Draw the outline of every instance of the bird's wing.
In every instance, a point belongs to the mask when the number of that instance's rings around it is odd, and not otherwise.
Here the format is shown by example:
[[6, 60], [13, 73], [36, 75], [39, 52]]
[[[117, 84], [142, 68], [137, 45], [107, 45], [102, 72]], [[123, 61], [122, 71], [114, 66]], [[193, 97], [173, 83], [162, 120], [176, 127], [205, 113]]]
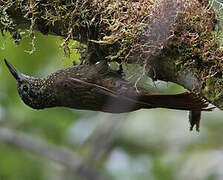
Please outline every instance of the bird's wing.
[[71, 77], [68, 80], [60, 82], [58, 85], [63, 87], [63, 89], [66, 88], [71, 91], [71, 95], [73, 93], [81, 99], [87, 99], [95, 98], [95, 101], [91, 103], [103, 105], [105, 107], [109, 106], [108, 109], [112, 109], [112, 106], [117, 106], [121, 110], [116, 110], [114, 111], [126, 112], [142, 108], [157, 108], [155, 107], [174, 109], [182, 110], [209, 111], [213, 108], [207, 108], [208, 103], [195, 94], [188, 92], [177, 94], [157, 94], [149, 93], [143, 90], [138, 92], [136, 91], [128, 91], [120, 93], [119, 91], [115, 91], [94, 83], [89, 82], [79, 79]]
[[[115, 91], [109, 89], [100, 85], [94, 83], [88, 82], [84, 80], [71, 77], [65, 80], [59, 80], [55, 83], [57, 87], [56, 88], [59, 94], [65, 97], [69, 96], [70, 98], [79, 103], [79, 107], [73, 107], [75, 108], [93, 110], [115, 113], [120, 113], [133, 111], [138, 109], [141, 108], [141, 103], [139, 104], [137, 100], [120, 94]], [[62, 102], [63, 106], [72, 106], [67, 103], [70, 100], [65, 100], [67, 101]], [[72, 101], [68, 103], [72, 104]]]

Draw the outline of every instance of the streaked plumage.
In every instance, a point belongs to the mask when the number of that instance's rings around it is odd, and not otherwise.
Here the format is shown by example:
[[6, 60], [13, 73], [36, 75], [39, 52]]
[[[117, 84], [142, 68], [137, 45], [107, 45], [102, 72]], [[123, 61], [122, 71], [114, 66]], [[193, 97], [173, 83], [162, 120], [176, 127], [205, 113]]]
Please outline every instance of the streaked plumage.
[[45, 78], [35, 78], [24, 75], [17, 70], [6, 60], [5, 61], [8, 68], [17, 81], [17, 86], [19, 94], [25, 104], [35, 109], [40, 109], [52, 107], [61, 106], [72, 108], [107, 112], [114, 113], [121, 113], [134, 111], [143, 108], [149, 109], [150, 108], [166, 108], [173, 109], [194, 111], [198, 112], [212, 110], [207, 108], [208, 104], [196, 95], [189, 92], [178, 94], [153, 94], [140, 87], [136, 90], [133, 84], [125, 80], [117, 73], [111, 70], [102, 62], [100, 62], [94, 65], [85, 65], [73, 66], [56, 71]]

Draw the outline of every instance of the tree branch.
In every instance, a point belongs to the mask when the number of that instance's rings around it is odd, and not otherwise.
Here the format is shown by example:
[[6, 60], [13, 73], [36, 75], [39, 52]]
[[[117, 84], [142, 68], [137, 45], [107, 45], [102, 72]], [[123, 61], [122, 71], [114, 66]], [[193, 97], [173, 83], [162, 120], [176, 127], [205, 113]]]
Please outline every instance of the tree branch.
[[36, 1], [6, 0], [0, 2], [0, 27], [2, 31], [9, 31], [14, 39], [17, 40], [21, 37], [20, 33], [21, 29], [29, 29], [31, 38], [33, 35], [33, 30], [37, 30], [46, 35], [49, 34], [65, 37], [64, 49], [69, 49], [68, 43], [70, 39], [79, 41], [87, 46], [84, 59], [87, 63], [94, 63], [101, 60], [114, 61], [121, 63], [135, 63], [143, 66], [143, 70], [140, 74], [147, 74], [154, 80], [158, 79], [178, 83], [186, 88], [199, 94], [218, 107], [223, 110], [223, 51], [220, 44], [221, 33], [218, 30], [218, 14], [209, 3], [209, 0], [187, 0], [177, 1], [167, 0], [115, 1], [111, 0], [105, 1], [97, 0], [53, 1]]
[[57, 162], [64, 166], [73, 172], [77, 175], [82, 179], [91, 180], [108, 180], [109, 178], [104, 176], [103, 174], [96, 169], [81, 161], [75, 153], [75, 152], [71, 151], [67, 149], [60, 149], [54, 145], [43, 142], [30, 137], [23, 133], [13, 130], [6, 128], [2, 128], [1, 126], [0, 131], [0, 141], [13, 145], [17, 146], [27, 151], [38, 154], [52, 160]]

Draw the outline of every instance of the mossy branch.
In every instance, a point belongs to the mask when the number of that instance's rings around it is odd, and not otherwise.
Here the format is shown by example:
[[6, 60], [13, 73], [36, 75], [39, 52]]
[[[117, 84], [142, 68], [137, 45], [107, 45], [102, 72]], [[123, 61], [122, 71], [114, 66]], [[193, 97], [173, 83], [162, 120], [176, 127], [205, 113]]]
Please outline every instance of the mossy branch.
[[142, 65], [143, 69], [142, 74], [147, 74], [154, 80], [158, 79], [166, 81], [176, 82], [189, 90], [197, 93], [218, 107], [223, 110], [223, 58], [222, 60], [223, 51], [221, 47], [220, 39], [222, 36], [218, 26], [219, 22], [218, 12], [213, 7], [208, 0], [183, 0], [179, 1], [165, 0], [120, 0], [116, 1], [112, 0], [58, 0], [54, 1], [44, 0], [0, 0], [0, 27], [3, 32], [8, 30], [17, 42], [22, 36], [20, 34], [21, 29], [28, 29], [32, 39], [35, 30], [39, 31], [45, 35], [51, 34], [64, 37], [65, 41], [64, 46], [67, 47], [68, 42], [72, 39], [86, 45], [86, 52], [85, 61], [89, 63], [94, 63], [100, 60], [115, 61], [119, 63], [134, 63]]

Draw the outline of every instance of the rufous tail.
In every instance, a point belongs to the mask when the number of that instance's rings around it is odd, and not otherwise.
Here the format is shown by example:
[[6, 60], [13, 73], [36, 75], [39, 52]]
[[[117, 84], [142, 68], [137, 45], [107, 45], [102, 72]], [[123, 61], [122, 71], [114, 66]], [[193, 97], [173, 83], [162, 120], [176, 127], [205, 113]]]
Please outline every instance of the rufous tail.
[[[210, 111], [214, 108], [207, 108], [208, 106], [208, 102], [202, 99], [197, 95], [193, 93], [187, 92], [184, 93], [176, 94], [157, 94], [141, 93], [139, 98], [138, 100], [144, 104], [144, 108], [151, 108], [151, 106], [155, 108], [156, 107], [165, 108], [182, 110], [205, 111]], [[148, 104], [148, 107], [146, 107], [146, 104]]]

